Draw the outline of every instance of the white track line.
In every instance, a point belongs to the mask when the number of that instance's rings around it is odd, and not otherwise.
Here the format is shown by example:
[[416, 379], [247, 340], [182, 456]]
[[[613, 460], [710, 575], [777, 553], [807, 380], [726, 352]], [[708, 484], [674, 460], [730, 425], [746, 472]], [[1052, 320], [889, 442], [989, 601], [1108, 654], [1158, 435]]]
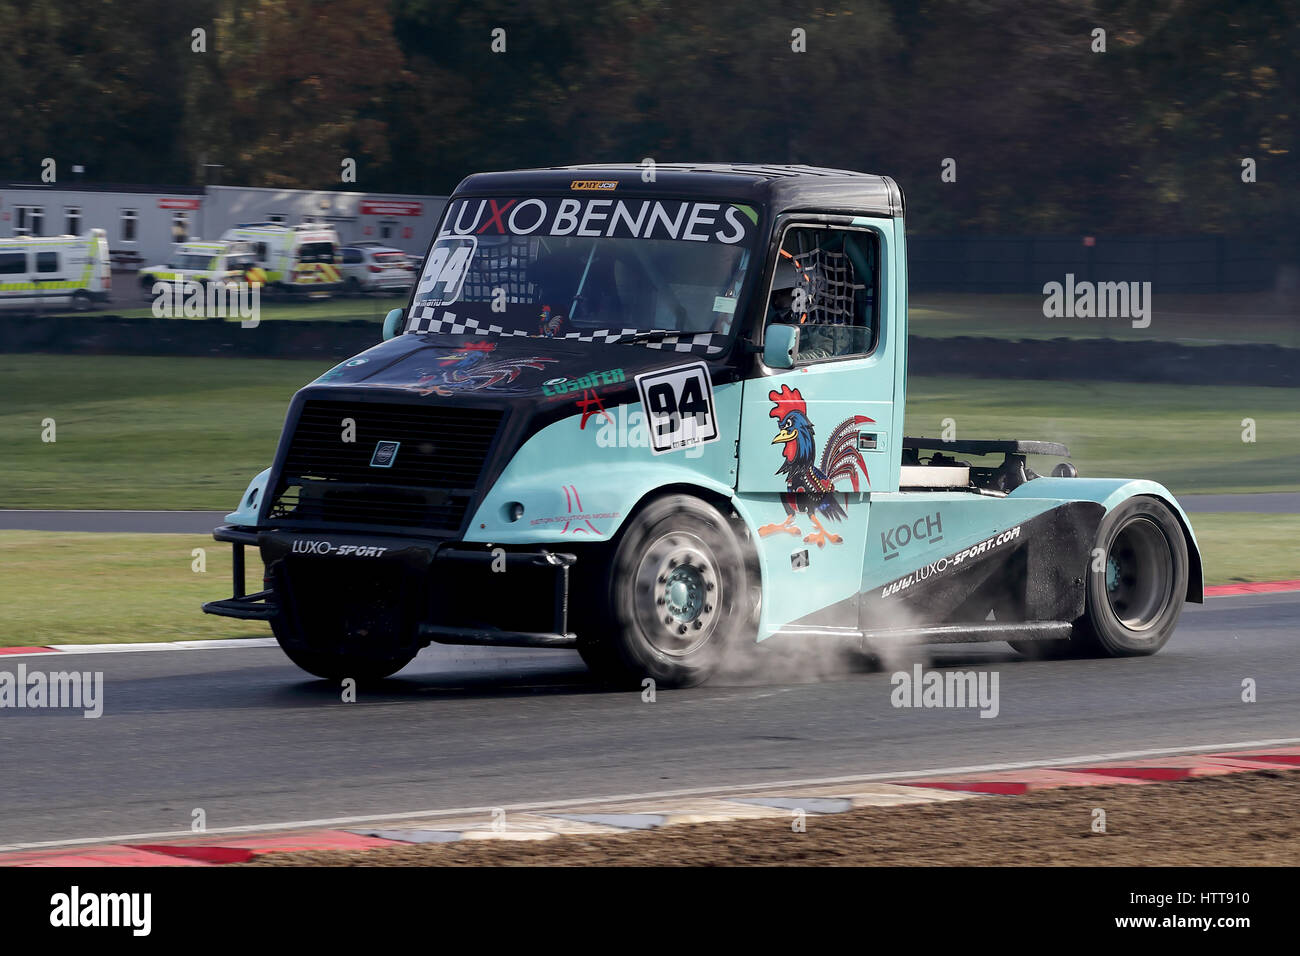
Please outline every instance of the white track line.
[[0, 663], [11, 657], [16, 660], [61, 654], [96, 654], [180, 650], [221, 650], [274, 647], [279, 646], [274, 638], [221, 639], [139, 643], [44, 645], [42, 650], [16, 653], [4, 653], [8, 649], [0, 648]]
[[789, 780], [720, 787], [707, 787], [496, 806], [484, 806], [317, 819], [216, 828], [199, 833], [189, 830], [179, 830], [0, 845], [0, 852], [105, 844], [133, 843], [169, 838], [193, 839], [219, 835], [343, 827], [390, 821], [490, 813], [498, 809], [513, 812], [539, 812], [570, 807], [616, 802], [620, 803], [694, 796], [719, 796], [732, 793], [833, 784], [848, 784], [974, 773], [987, 773], [1204, 752], [1259, 749], [1300, 744], [1298, 737], [1116, 752], [1024, 761], [907, 771], [891, 771], [860, 775]]

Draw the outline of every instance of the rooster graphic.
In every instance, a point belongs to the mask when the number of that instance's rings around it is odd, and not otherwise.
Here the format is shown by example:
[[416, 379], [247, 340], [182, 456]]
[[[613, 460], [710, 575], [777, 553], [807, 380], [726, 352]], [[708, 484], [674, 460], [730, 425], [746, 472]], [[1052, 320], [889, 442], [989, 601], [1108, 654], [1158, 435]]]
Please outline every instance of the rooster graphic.
[[847, 495], [843, 506], [836, 498], [835, 481], [848, 478], [855, 493], [859, 490], [858, 468], [870, 486], [866, 465], [857, 449], [858, 425], [875, 422], [867, 416], [856, 415], [844, 420], [832, 430], [821, 455], [820, 466], [815, 462], [816, 446], [814, 427], [808, 417], [806, 403], [799, 391], [783, 384], [780, 391], [771, 390], [768, 397], [775, 404], [768, 414], [778, 420], [778, 432], [771, 444], [784, 444], [784, 462], [775, 474], [787, 476], [787, 490], [781, 498], [787, 516], [782, 523], [765, 525], [759, 528], [760, 537], [780, 532], [798, 535], [802, 532], [794, 523], [798, 513], [806, 513], [816, 530], [803, 538], [804, 542], [823, 547], [827, 541], [833, 544], [842, 543], [843, 538], [826, 530], [821, 520], [838, 521], [846, 517]]
[[423, 396], [434, 394], [445, 397], [457, 391], [474, 391], [512, 384], [524, 369], [544, 370], [545, 364], [555, 362], [553, 358], [533, 356], [514, 358], [489, 359], [496, 347], [495, 343], [475, 342], [451, 352], [439, 361], [440, 368], [432, 370], [419, 369], [419, 377], [410, 387]]

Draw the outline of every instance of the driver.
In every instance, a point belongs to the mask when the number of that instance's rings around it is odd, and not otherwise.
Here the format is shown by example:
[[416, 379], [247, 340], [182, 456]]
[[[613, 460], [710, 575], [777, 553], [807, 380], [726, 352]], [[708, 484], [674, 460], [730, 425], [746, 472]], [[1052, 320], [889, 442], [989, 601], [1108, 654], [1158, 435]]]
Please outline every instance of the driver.
[[530, 269], [529, 280], [538, 286], [537, 300], [548, 312], [548, 322], [558, 321], [589, 328], [597, 328], [610, 323], [618, 324], [619, 306], [611, 259], [587, 246], [566, 246], [548, 251], [543, 250]]

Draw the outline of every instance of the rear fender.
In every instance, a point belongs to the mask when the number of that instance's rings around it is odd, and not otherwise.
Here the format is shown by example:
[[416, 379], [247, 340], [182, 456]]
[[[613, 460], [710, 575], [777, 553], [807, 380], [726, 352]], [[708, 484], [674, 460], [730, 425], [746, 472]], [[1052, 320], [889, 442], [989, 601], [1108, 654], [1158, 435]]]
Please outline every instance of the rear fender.
[[1144, 479], [1070, 478], [1041, 477], [1020, 485], [1009, 494], [1008, 498], [1093, 501], [1103, 505], [1107, 513], [1131, 498], [1141, 496], [1155, 497], [1170, 507], [1182, 527], [1189, 556], [1189, 574], [1186, 601], [1193, 603], [1204, 603], [1204, 585], [1202, 557], [1188, 516], [1171, 492], [1159, 483]]

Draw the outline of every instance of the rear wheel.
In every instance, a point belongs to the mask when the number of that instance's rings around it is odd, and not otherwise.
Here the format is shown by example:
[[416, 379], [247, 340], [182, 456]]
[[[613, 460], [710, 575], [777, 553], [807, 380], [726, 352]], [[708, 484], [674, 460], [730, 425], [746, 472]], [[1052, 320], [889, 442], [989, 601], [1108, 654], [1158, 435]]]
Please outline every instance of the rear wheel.
[[597, 597], [605, 611], [580, 638], [579, 651], [590, 668], [602, 678], [618, 684], [637, 685], [647, 677], [665, 686], [691, 686], [707, 680], [730, 649], [736, 648], [748, 628], [746, 564], [741, 546], [726, 517], [698, 498], [674, 494], [648, 504], [625, 528], [603, 575]]
[[1167, 505], [1153, 497], [1143, 496], [1130, 499], [1111, 511], [1102, 521], [1088, 571], [1084, 614], [1075, 624], [1071, 641], [1013, 642], [1014, 649], [1034, 658], [1074, 656], [1137, 656], [1154, 654], [1166, 643], [1177, 625], [1187, 590], [1190, 566], [1187, 545], [1180, 523]]

